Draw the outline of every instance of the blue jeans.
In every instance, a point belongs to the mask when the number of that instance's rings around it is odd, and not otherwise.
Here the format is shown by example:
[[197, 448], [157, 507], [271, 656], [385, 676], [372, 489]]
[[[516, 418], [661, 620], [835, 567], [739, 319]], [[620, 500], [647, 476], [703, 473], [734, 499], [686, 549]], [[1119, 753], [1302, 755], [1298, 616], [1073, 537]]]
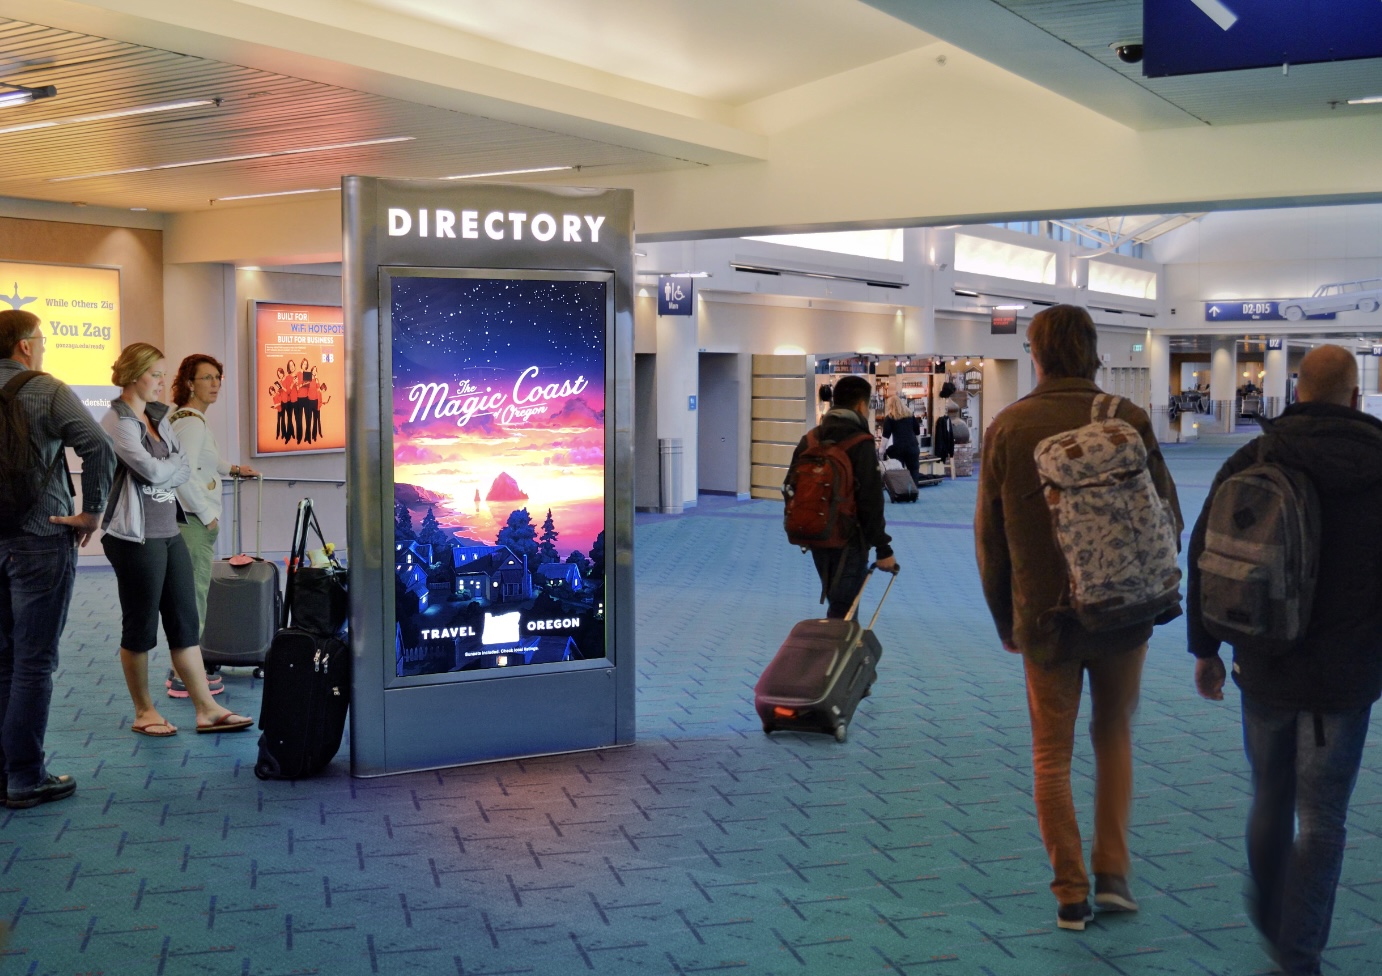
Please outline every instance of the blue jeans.
[[1346, 839], [1345, 821], [1369, 726], [1371, 706], [1352, 711], [1319, 713], [1280, 709], [1257, 703], [1242, 696], [1244, 744], [1252, 773], [1254, 794], [1247, 825], [1247, 856], [1254, 888], [1251, 907], [1255, 924], [1273, 947], [1279, 964], [1290, 976], [1312, 976], [1321, 972], [1321, 952], [1327, 944]]
[[52, 691], [52, 674], [57, 669], [59, 639], [66, 622], [76, 569], [76, 548], [70, 531], [53, 536], [22, 535], [0, 540], [0, 759], [10, 794], [36, 787], [46, 775], [43, 746]]

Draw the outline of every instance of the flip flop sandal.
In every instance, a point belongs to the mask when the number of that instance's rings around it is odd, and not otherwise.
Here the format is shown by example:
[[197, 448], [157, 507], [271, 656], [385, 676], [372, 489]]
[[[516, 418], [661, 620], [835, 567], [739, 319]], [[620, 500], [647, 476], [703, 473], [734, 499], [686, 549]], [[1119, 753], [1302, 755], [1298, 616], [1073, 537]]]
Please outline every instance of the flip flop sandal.
[[152, 722], [141, 725], [131, 726], [131, 732], [152, 737], [169, 737], [177, 734], [177, 729], [168, 722]]
[[218, 722], [207, 726], [196, 726], [197, 733], [205, 734], [242, 731], [251, 728], [254, 723], [254, 719], [241, 716], [232, 713]]

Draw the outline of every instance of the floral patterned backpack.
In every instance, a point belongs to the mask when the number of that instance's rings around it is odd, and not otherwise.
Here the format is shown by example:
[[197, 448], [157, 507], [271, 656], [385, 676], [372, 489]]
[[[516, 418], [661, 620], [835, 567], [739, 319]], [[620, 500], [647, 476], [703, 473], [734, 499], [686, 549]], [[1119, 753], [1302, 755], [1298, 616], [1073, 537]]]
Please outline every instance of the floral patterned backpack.
[[1072, 614], [1085, 630], [1098, 632], [1151, 621], [1163, 623], [1180, 615], [1180, 571], [1177, 565], [1178, 537], [1172, 512], [1157, 492], [1147, 465], [1147, 453], [1140, 434], [1132, 425], [1114, 416], [1123, 398], [1100, 393], [1093, 401], [1090, 424], [1043, 439], [1033, 453], [1057, 543], [1067, 565], [1069, 582], [1068, 603], [1057, 609]]

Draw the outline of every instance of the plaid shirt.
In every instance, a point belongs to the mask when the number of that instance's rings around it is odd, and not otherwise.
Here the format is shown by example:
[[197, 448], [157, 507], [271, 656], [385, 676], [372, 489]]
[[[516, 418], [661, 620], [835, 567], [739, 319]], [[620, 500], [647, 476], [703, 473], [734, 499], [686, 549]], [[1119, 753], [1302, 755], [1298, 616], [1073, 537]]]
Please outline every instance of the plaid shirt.
[[[115, 466], [114, 449], [105, 432], [69, 387], [49, 374], [32, 378], [21, 388], [19, 400], [28, 413], [31, 439], [39, 454], [42, 470], [47, 471], [61, 451], [70, 446], [82, 459], [82, 499], [84, 512], [100, 514], [104, 511], [112, 483]], [[59, 463], [45, 485], [42, 497], [25, 521], [24, 530], [34, 535], [51, 536], [71, 531], [70, 527], [49, 523], [49, 516], [75, 514], [63, 463]], [[0, 387], [27, 368], [14, 359], [0, 359]]]

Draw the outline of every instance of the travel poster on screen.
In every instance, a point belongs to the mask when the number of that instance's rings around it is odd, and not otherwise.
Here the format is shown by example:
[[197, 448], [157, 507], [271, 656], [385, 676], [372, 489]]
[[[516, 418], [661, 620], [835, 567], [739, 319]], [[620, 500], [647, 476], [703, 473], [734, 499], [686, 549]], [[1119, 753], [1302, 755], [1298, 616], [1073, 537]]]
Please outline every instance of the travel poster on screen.
[[604, 657], [605, 377], [606, 281], [517, 277], [395, 277], [391, 279], [393, 469], [395, 485], [395, 626], [397, 675], [402, 676], [556, 663]]
[[96, 417], [104, 414], [119, 390], [111, 384], [111, 367], [121, 351], [119, 270], [107, 268], [0, 262], [0, 293], [0, 308], [20, 309], [38, 315], [45, 340], [43, 369], [69, 385]]
[[341, 307], [256, 302], [252, 304], [255, 365], [253, 400], [255, 406], [256, 456], [344, 451], [346, 440], [346, 372], [343, 316]]

